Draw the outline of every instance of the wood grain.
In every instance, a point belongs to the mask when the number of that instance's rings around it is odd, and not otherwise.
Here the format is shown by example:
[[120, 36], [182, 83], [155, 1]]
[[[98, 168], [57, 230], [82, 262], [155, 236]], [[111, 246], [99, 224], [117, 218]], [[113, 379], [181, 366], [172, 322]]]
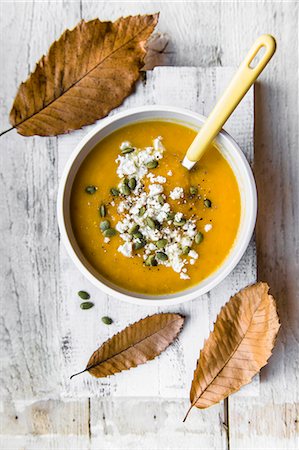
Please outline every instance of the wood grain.
[[[146, 2], [71, 2], [55, 3], [48, 1], [40, 3], [0, 2], [1, 29], [0, 57], [5, 63], [1, 71], [1, 92], [6, 94], [1, 100], [1, 130], [8, 127], [9, 109], [20, 81], [26, 78], [41, 54], [45, 53], [49, 45], [67, 27], [71, 28], [83, 17], [87, 20], [99, 16], [101, 20], [113, 20], [122, 15], [161, 11], [159, 29], [171, 35], [171, 62], [176, 65], [216, 66], [237, 65], [257, 36], [265, 32], [274, 33], [278, 44], [277, 53], [256, 87], [255, 172], [259, 189], [259, 218], [257, 230], [259, 276], [272, 286], [274, 296], [278, 298], [282, 327], [278, 343], [270, 362], [261, 375], [260, 396], [249, 398], [231, 397], [229, 407], [229, 435], [231, 448], [293, 449], [298, 447], [298, 329], [299, 305], [297, 301], [298, 273], [298, 89], [297, 77], [298, 63], [298, 2], [200, 2], [196, 3]], [[68, 292], [61, 278], [59, 283], [50, 275], [58, 263], [54, 256], [57, 247], [46, 249], [56, 241], [54, 200], [58, 174], [44, 176], [41, 166], [53, 171], [57, 156], [57, 141], [34, 139], [29, 143], [13, 133], [1, 138], [1, 165], [2, 175], [1, 204], [3, 237], [0, 243], [7, 244], [1, 254], [1, 262], [5, 270], [6, 289], [2, 284], [2, 301], [9, 299], [9, 314], [1, 324], [1, 338], [8, 353], [23, 357], [23, 362], [12, 367], [3, 393], [12, 401], [15, 396], [22, 398], [25, 392], [40, 393], [46, 398], [62, 387], [53, 379], [45, 390], [39, 375], [36, 384], [32, 384], [31, 354], [44, 348], [54, 355], [42, 370], [59, 371], [60, 343], [63, 365], [70, 362], [70, 345], [79, 343], [70, 342], [69, 327], [75, 314], [73, 289]], [[213, 409], [206, 411], [186, 428], [181, 427], [179, 419], [187, 408], [184, 402], [176, 400], [142, 402], [123, 399], [123, 415], [115, 402], [93, 401], [91, 407], [92, 442], [103, 443], [110, 449], [121, 443], [122, 448], [140, 448], [141, 439], [144, 448], [187, 448], [224, 448], [227, 444], [221, 411]], [[3, 448], [74, 448], [87, 448], [88, 444], [79, 437], [63, 438], [63, 434], [38, 437], [26, 429], [14, 437], [6, 435]], [[98, 307], [98, 313], [111, 311], [112, 300]], [[40, 209], [35, 214], [27, 212], [27, 207], [38, 204]], [[19, 391], [15, 392], [15, 382], [23, 373]], [[46, 337], [42, 335], [45, 324], [51, 326]], [[61, 166], [68, 154], [67, 149], [63, 155], [59, 154]], [[6, 370], [9, 362], [4, 356], [1, 367]], [[52, 200], [43, 193], [43, 189], [50, 189]], [[56, 345], [56, 329], [63, 340]], [[65, 315], [69, 320], [61, 324], [58, 319]], [[70, 152], [76, 137], [68, 143]], [[246, 146], [246, 135], [239, 144]], [[43, 225], [41, 237], [36, 230]], [[8, 244], [15, 249], [10, 255]], [[103, 331], [102, 337], [108, 336], [109, 331]], [[70, 306], [66, 312], [66, 298]], [[247, 268], [241, 265], [240, 273]]]

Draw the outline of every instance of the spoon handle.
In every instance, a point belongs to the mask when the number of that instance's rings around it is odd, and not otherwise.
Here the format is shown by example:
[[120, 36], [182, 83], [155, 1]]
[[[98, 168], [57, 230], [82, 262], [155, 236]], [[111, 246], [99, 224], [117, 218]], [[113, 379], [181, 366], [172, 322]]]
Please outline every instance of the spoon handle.
[[[260, 36], [255, 42], [228, 86], [222, 95], [187, 151], [183, 164], [186, 168], [190, 169], [202, 156], [210, 144], [219, 132], [225, 123], [249, 89], [263, 70], [275, 52], [276, 48], [276, 42], [273, 36], [265, 34]], [[262, 48], [264, 48], [264, 52], [261, 56], [258, 62], [254, 64], [254, 59]]]

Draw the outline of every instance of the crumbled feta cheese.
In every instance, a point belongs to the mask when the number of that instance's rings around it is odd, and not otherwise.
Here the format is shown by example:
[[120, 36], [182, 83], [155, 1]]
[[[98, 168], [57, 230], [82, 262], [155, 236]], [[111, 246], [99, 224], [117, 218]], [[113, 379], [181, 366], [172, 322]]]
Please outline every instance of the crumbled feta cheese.
[[125, 210], [125, 204], [124, 202], [120, 202], [117, 209], [118, 213], [122, 214]]
[[188, 237], [183, 237], [181, 240], [181, 246], [184, 247], [191, 247], [192, 243], [192, 240]]
[[184, 192], [182, 187], [175, 187], [170, 193], [170, 197], [172, 200], [176, 200], [182, 198], [184, 196]]
[[167, 181], [165, 177], [161, 176], [156, 176], [158, 177], [153, 177], [151, 178], [151, 182], [153, 183], [157, 182], [155, 183], [163, 184], [167, 182], [165, 181]]
[[110, 238], [109, 237], [105, 237], [104, 239], [104, 243], [109, 243], [110, 242]]
[[149, 186], [149, 194], [150, 196], [154, 196], [159, 194], [163, 192], [163, 190], [164, 190], [162, 185], [158, 184], [152, 184], [150, 185]]
[[118, 247], [118, 252], [122, 253], [124, 256], [128, 257], [132, 257], [132, 242], [125, 242], [124, 244]]
[[180, 274], [180, 278], [184, 280], [187, 280], [191, 278], [186, 274], [182, 272]]
[[212, 228], [212, 225], [210, 224], [206, 224], [204, 227], [205, 232], [209, 232]]
[[178, 222], [183, 218], [183, 214], [180, 212], [176, 213], [176, 214], [174, 218], [174, 220]]
[[197, 235], [196, 224], [192, 221], [191, 220], [187, 222], [183, 228], [186, 230], [187, 235], [191, 238], [195, 237], [196, 233]]
[[[192, 247], [197, 230], [195, 218], [186, 219], [186, 223], [181, 227], [172, 227], [172, 221], [168, 221], [167, 216], [171, 209], [164, 191], [163, 184], [167, 182], [167, 178], [148, 171], [146, 165], [150, 160], [163, 158], [164, 147], [161, 142], [162, 137], [158, 137], [153, 142], [153, 147], [147, 147], [143, 149], [134, 148], [133, 152], [118, 156], [116, 163], [118, 164], [117, 173], [120, 179], [119, 187], [123, 182], [123, 177], [132, 176], [136, 179], [136, 186], [129, 195], [113, 200], [114, 205], [118, 203], [117, 210], [121, 217], [115, 226], [123, 243], [118, 247], [118, 251], [127, 257], [132, 257], [133, 243], [141, 242], [141, 238], [135, 237], [128, 231], [137, 224], [145, 242], [142, 253], [137, 255], [144, 260], [159, 250], [155, 244], [159, 239], [166, 239], [167, 243], [162, 251], [166, 253], [168, 259], [164, 261], [159, 260], [157, 264], [167, 266], [179, 274], [182, 279], [189, 279], [185, 265], [195, 264], [198, 255], [194, 250], [190, 250], [188, 256], [183, 255], [184, 246]], [[171, 191], [170, 196], [174, 201], [184, 197], [184, 189], [178, 186]], [[153, 230], [146, 222], [147, 216], [161, 225]], [[179, 222], [183, 217], [182, 212], [176, 212], [174, 219]], [[150, 180], [147, 191], [144, 184], [144, 176]], [[123, 149], [133, 145], [128, 142], [124, 142]], [[171, 169], [166, 175], [173, 176]], [[162, 194], [164, 203], [159, 199]], [[143, 207], [142, 215], [139, 213]]]
[[117, 175], [118, 175], [120, 179], [127, 175], [132, 175], [136, 173], [136, 167], [133, 160], [130, 157], [131, 154], [128, 154], [124, 156], [120, 156], [119, 155], [115, 162], [119, 162], [119, 164], [117, 170]]
[[189, 252], [189, 254], [188, 254], [190, 258], [195, 259], [199, 258], [198, 257], [198, 253], [194, 250], [191, 249]]
[[153, 140], [154, 149], [157, 151], [158, 149], [158, 151], [162, 151], [162, 153], [165, 149], [161, 141], [162, 141], [162, 137], [160, 136], [159, 136]]

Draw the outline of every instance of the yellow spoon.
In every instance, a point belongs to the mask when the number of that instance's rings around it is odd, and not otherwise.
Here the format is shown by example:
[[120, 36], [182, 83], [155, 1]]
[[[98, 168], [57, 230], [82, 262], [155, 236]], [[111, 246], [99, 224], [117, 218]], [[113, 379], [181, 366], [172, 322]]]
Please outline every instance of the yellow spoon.
[[[249, 89], [263, 70], [275, 52], [276, 48], [276, 42], [273, 36], [265, 34], [260, 36], [255, 42], [225, 91], [212, 111], [189, 148], [183, 161], [181, 164], [189, 170], [193, 167], [196, 162], [199, 161], [210, 144], [219, 132], [225, 123]], [[254, 60], [261, 48], [265, 48], [265, 51], [256, 65], [253, 66]]]

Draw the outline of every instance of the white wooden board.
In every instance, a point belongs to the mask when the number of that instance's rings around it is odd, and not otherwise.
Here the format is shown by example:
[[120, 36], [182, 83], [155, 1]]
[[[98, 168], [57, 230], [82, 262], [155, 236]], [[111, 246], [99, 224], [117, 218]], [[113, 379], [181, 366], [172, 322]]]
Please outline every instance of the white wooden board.
[[[63, 246], [60, 246], [60, 283], [63, 301], [60, 319], [63, 363], [61, 381], [62, 385], [60, 393], [65, 396], [95, 396], [187, 398], [199, 350], [208, 334], [220, 308], [233, 293], [256, 280], [256, 267], [255, 246], [252, 242], [240, 263], [229, 277], [209, 293], [191, 302], [173, 307], [161, 308], [126, 304], [104, 294], [88, 282], [80, 273], [69, 258]], [[69, 376], [85, 367], [91, 353], [105, 340], [113, 334], [136, 320], [159, 311], [176, 311], [186, 316], [186, 322], [183, 330], [176, 342], [156, 360], [128, 372], [123, 372], [116, 376], [101, 380], [94, 379], [87, 372], [69, 381]], [[134, 106], [157, 104], [179, 106], [207, 115], [232, 75], [233, 70], [228, 68], [195, 68], [161, 67], [147, 73], [147, 82], [139, 84], [136, 91], [117, 111], [122, 111]], [[253, 89], [246, 97], [227, 125], [227, 130], [231, 132], [251, 163], [253, 156]], [[58, 137], [58, 165], [60, 174], [67, 159], [77, 143], [89, 130], [84, 129], [67, 136]], [[76, 292], [81, 289], [88, 290], [96, 307], [88, 311], [80, 310]], [[243, 395], [257, 395], [258, 378], [243, 391]], [[113, 318], [114, 324], [108, 327], [101, 324], [100, 316], [107, 315]]]

